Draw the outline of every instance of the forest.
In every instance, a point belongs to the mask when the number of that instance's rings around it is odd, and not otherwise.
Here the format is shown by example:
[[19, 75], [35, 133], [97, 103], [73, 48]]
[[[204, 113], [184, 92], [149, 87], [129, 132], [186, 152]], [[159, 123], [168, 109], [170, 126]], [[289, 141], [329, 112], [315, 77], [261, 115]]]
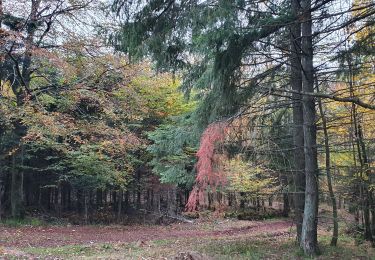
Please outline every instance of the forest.
[[375, 253], [375, 1], [370, 0], [0, 0], [0, 259], [194, 259], [305, 259], [373, 259]]

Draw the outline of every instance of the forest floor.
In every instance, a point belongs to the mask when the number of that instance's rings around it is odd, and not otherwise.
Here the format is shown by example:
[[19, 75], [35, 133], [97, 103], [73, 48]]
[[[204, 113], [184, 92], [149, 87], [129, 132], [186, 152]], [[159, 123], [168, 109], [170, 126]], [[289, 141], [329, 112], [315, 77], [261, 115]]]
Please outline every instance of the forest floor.
[[[303, 259], [303, 255], [295, 244], [295, 234], [293, 223], [287, 219], [281, 219], [258, 221], [223, 220], [199, 221], [192, 223], [177, 223], [165, 226], [100, 226], [96, 225], [80, 226], [26, 226], [18, 227], [0, 226], [0, 259], [197, 259]], [[375, 250], [365, 243], [357, 245], [355, 240], [347, 236], [340, 236], [338, 248], [328, 247], [330, 231], [320, 229], [320, 246], [322, 253], [318, 259], [375, 259]]]

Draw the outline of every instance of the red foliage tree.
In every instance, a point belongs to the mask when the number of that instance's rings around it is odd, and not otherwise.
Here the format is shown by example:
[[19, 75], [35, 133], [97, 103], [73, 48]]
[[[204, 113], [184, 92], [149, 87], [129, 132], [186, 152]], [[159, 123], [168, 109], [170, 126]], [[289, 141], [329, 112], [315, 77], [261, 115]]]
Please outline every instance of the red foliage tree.
[[218, 146], [224, 143], [228, 128], [228, 123], [224, 122], [217, 122], [209, 125], [201, 136], [200, 147], [197, 153], [198, 161], [196, 165], [197, 173], [195, 184], [191, 193], [190, 194], [186, 208], [187, 211], [195, 211], [199, 205], [204, 205], [204, 192], [208, 187], [215, 189], [226, 184], [226, 179], [222, 165], [226, 155], [222, 152], [218, 153]]

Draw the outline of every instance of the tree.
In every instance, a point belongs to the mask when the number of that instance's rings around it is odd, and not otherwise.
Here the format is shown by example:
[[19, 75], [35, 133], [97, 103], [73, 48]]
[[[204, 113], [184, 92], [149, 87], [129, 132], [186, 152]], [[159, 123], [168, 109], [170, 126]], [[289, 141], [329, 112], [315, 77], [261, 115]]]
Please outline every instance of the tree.
[[[329, 195], [331, 200], [332, 205], [333, 217], [333, 233], [331, 241], [331, 245], [333, 246], [337, 246], [338, 234], [338, 219], [337, 204], [335, 195], [333, 189], [332, 185], [331, 164], [331, 155], [329, 144], [329, 139], [327, 125], [327, 121], [321, 100], [318, 100], [318, 106], [322, 124], [324, 136], [325, 158], [325, 165], [326, 169], [327, 183], [329, 191]], [[317, 86], [317, 91], [319, 91], [319, 89]]]
[[164, 123], [148, 134], [148, 138], [153, 142], [147, 149], [151, 154], [153, 158], [150, 164], [153, 168], [154, 172], [159, 175], [162, 183], [170, 183], [181, 186], [186, 189], [190, 189], [192, 187], [194, 180], [194, 166], [196, 161], [195, 154], [197, 149], [198, 137], [194, 128], [192, 116], [189, 111], [189, 113], [167, 119]]
[[[298, 217], [298, 235], [301, 229], [301, 246], [307, 254], [315, 254], [317, 250], [317, 224], [318, 186], [317, 178], [318, 170], [316, 145], [315, 107], [314, 94], [312, 28], [311, 13], [323, 8], [327, 2], [319, 2], [313, 7], [309, 1], [301, 1], [301, 11], [298, 7], [298, 1], [277, 3], [270, 1], [266, 4], [240, 1], [218, 1], [213, 5], [208, 1], [154, 2], [139, 6], [131, 1], [114, 1], [114, 8], [120, 16], [125, 16], [125, 23], [114, 39], [115, 46], [136, 58], [150, 55], [156, 63], [158, 69], [182, 70], [184, 74], [184, 86], [188, 89], [194, 86], [204, 98], [197, 110], [204, 127], [212, 122], [247, 112], [257, 93], [263, 95], [274, 86], [285, 93], [282, 77], [285, 63], [284, 56], [289, 56], [291, 63], [291, 78], [293, 98], [298, 100], [294, 105], [296, 161], [295, 167], [297, 192], [303, 192], [303, 167], [307, 177], [306, 184], [308, 188], [305, 192], [304, 219], [301, 227], [301, 217]], [[283, 33], [291, 22], [292, 38], [287, 45], [291, 44], [290, 55], [285, 54], [285, 41], [274, 33]], [[297, 200], [297, 214], [302, 208], [301, 196], [296, 195]], [[299, 34], [300, 18], [302, 34], [301, 53], [299, 49]], [[302, 139], [304, 142], [304, 160], [301, 160]], [[273, 51], [280, 51], [280, 56], [267, 54]], [[303, 123], [304, 136], [298, 135]], [[298, 101], [303, 93], [309, 93], [310, 95], [302, 95], [302, 105]], [[291, 3], [293, 4], [292, 13], [287, 10]], [[213, 143], [209, 143], [207, 149], [212, 150]], [[264, 53], [262, 59], [257, 56]], [[205, 167], [210, 167], [208, 163], [204, 163]], [[136, 10], [129, 12], [123, 10]]]
[[[299, 243], [301, 240], [302, 227], [304, 207], [305, 197], [304, 199], [305, 185], [305, 172], [304, 143], [302, 97], [297, 93], [302, 91], [302, 79], [301, 56], [301, 25], [298, 20], [291, 25], [290, 32], [291, 38], [290, 49], [291, 77], [290, 75], [291, 87], [294, 91], [293, 96], [294, 103], [293, 104], [293, 121], [294, 129], [293, 138], [294, 160], [294, 167], [295, 171], [294, 176], [295, 193], [294, 198], [297, 232], [297, 242]], [[292, 15], [297, 16], [300, 11], [300, 0], [291, 0]]]
[[[15, 4], [8, 9], [3, 8], [1, 4], [1, 10], [2, 18], [0, 27], [6, 26], [5, 33], [5, 44], [2, 44], [1, 52], [6, 58], [2, 67], [6, 69], [3, 71], [1, 80], [11, 82], [11, 88], [16, 98], [17, 106], [22, 109], [27, 99], [35, 98], [33, 91], [30, 85], [33, 72], [33, 62], [35, 54], [39, 51], [42, 51], [53, 27], [60, 16], [69, 15], [76, 11], [86, 7], [89, 2], [82, 1], [74, 4], [58, 1], [54, 1], [32, 0], [30, 4], [24, 3], [19, 3]], [[14, 132], [18, 139], [17, 149], [12, 152], [12, 178], [11, 193], [12, 213], [13, 217], [18, 218], [23, 217], [23, 172], [24, 150], [22, 138], [26, 135], [26, 129], [20, 120], [13, 121], [14, 127]], [[10, 5], [5, 1], [4, 6]]]
[[[310, 96], [303, 96], [303, 120], [305, 167], [306, 180], [305, 201], [304, 215], [303, 220], [301, 238], [301, 246], [307, 255], [313, 255], [317, 254], [317, 227], [318, 201], [319, 197], [318, 192], [318, 169], [317, 154], [316, 131], [316, 121], [315, 98]], [[302, 90], [305, 92], [314, 92], [314, 77], [313, 56], [311, 3], [311, 0], [301, 0], [301, 7], [303, 16], [301, 23], [301, 32], [302, 39], [301, 43], [302, 59]]]
[[[33, 74], [29, 85], [34, 96], [24, 101], [22, 107], [14, 105], [16, 97], [10, 89], [10, 82], [7, 82], [1, 92], [1, 111], [4, 115], [1, 122], [1, 162], [5, 173], [9, 173], [9, 155], [16, 151], [19, 140], [15, 136], [13, 123], [16, 119], [21, 122], [25, 132], [22, 136], [24, 161], [21, 168], [25, 179], [20, 183], [30, 183], [17, 191], [24, 196], [26, 206], [35, 205], [44, 206], [49, 210], [55, 210], [57, 214], [72, 209], [79, 211], [80, 205], [83, 209], [86, 222], [94, 208], [100, 205], [104, 196], [97, 196], [97, 205], [92, 202], [95, 193], [99, 194], [104, 190], [110, 190], [117, 202], [111, 205], [118, 215], [122, 214], [122, 195], [134, 187], [133, 181], [137, 176], [139, 166], [146, 164], [146, 159], [142, 157], [146, 149], [146, 131], [159, 125], [152, 120], [162, 121], [164, 117], [178, 113], [189, 107], [184, 102], [171, 75], [165, 74], [155, 77], [147, 64], [129, 65], [125, 56], [105, 53], [93, 47], [89, 52], [84, 47], [88, 44], [95, 47], [95, 42], [65, 42], [71, 48], [62, 54], [61, 50], [52, 50], [35, 58], [34, 63], [42, 65]], [[7, 190], [6, 197], [9, 198]]]

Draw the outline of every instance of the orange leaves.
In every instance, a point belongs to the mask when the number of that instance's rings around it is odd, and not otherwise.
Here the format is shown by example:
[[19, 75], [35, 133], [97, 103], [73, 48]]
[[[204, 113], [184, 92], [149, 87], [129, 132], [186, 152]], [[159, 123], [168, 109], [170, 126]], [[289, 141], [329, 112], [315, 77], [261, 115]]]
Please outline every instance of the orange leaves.
[[218, 154], [216, 149], [218, 144], [219, 145], [224, 142], [227, 125], [227, 123], [223, 122], [219, 122], [210, 124], [202, 135], [201, 140], [200, 147], [197, 153], [198, 161], [196, 166], [197, 170], [197, 176], [196, 180], [197, 184], [205, 188], [209, 185], [215, 187], [226, 184], [226, 181], [221, 164], [226, 155], [222, 154]]
[[223, 152], [218, 154], [218, 146], [222, 145], [225, 140], [226, 134], [228, 130], [228, 124], [225, 122], [217, 122], [209, 125], [202, 135], [199, 149], [197, 153], [198, 161], [196, 165], [197, 173], [195, 186], [190, 194], [188, 202], [186, 206], [186, 210], [191, 211], [195, 210], [200, 200], [204, 204], [203, 194], [208, 187], [215, 189], [220, 186], [225, 186], [227, 180], [224, 172], [223, 165], [226, 159], [226, 155]]

